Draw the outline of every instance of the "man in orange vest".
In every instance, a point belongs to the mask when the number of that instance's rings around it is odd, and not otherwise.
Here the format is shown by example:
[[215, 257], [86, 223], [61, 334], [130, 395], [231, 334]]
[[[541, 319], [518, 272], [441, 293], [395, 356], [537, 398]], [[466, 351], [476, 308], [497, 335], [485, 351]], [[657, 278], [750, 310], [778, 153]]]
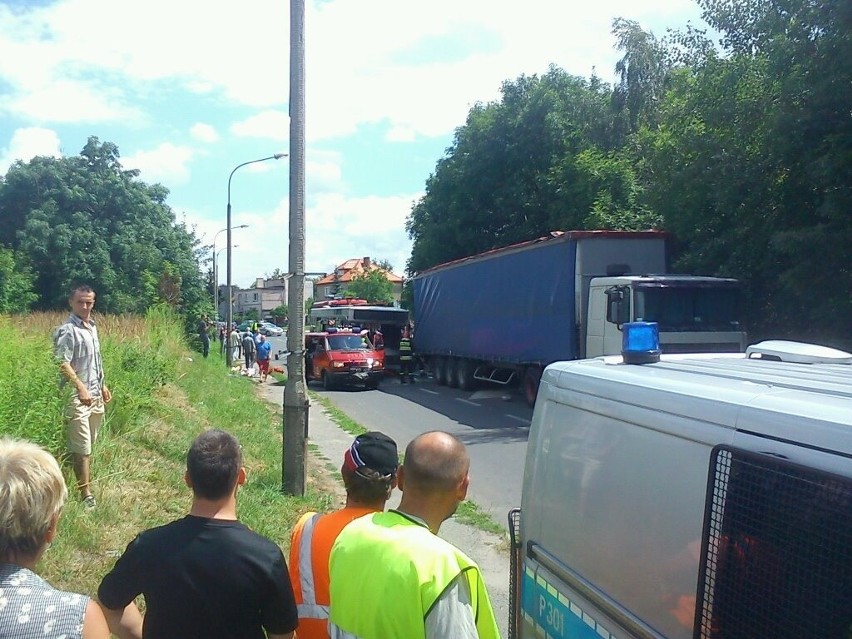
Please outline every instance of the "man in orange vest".
[[397, 482], [398, 454], [397, 445], [392, 439], [380, 432], [368, 432], [357, 437], [345, 454], [341, 471], [347, 495], [345, 507], [329, 514], [305, 513], [293, 529], [288, 567], [299, 614], [298, 639], [328, 639], [327, 623], [330, 598], [329, 589], [329, 557], [331, 549], [340, 531], [354, 519], [370, 513], [383, 510]]

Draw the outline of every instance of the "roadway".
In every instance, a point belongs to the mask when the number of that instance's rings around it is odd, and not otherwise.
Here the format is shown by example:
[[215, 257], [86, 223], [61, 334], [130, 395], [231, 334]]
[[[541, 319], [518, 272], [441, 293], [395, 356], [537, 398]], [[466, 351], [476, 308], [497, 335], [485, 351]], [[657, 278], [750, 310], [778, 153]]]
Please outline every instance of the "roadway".
[[502, 526], [507, 527], [507, 513], [512, 508], [520, 506], [524, 463], [531, 411], [519, 395], [513, 394], [506, 400], [504, 391], [492, 389], [467, 392], [436, 385], [432, 379], [419, 379], [414, 385], [401, 385], [395, 378], [383, 380], [378, 390], [346, 389], [326, 391], [317, 384], [311, 384], [312, 390], [327, 397], [334, 405], [365, 428], [382, 431], [395, 439], [401, 451], [418, 434], [431, 430], [441, 430], [454, 434], [467, 446], [471, 459], [471, 481], [468, 497]]
[[[507, 528], [507, 512], [520, 504], [526, 446], [532, 412], [518, 392], [489, 386], [475, 391], [465, 391], [437, 385], [431, 378], [418, 378], [415, 384], [401, 385], [396, 377], [389, 376], [383, 380], [378, 390], [373, 391], [356, 388], [325, 391], [318, 382], [308, 385], [311, 390], [326, 397], [345, 414], [367, 429], [382, 431], [395, 439], [401, 451], [416, 435], [429, 430], [442, 430], [454, 434], [467, 446], [471, 459], [471, 481], [468, 497], [497, 522]], [[285, 364], [286, 336], [269, 339], [273, 346], [273, 354], [281, 350], [280, 365]]]

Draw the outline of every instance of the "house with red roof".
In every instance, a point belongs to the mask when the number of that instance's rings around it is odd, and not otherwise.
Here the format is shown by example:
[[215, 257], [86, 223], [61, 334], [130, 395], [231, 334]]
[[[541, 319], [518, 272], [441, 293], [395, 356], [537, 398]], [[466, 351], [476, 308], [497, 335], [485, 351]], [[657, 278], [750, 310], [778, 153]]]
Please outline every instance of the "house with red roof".
[[394, 301], [398, 303], [401, 296], [404, 279], [390, 271], [385, 270], [373, 263], [370, 257], [349, 259], [337, 266], [333, 272], [318, 280], [314, 284], [314, 300], [318, 301], [344, 296], [347, 286], [355, 277], [371, 271], [382, 271], [392, 286], [392, 293]]

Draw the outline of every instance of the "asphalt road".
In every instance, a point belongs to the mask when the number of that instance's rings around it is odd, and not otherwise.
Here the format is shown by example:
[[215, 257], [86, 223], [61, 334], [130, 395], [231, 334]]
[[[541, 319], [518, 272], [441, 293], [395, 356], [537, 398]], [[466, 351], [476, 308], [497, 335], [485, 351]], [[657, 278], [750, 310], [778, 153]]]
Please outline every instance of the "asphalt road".
[[[503, 527], [508, 529], [507, 514], [509, 510], [520, 505], [526, 446], [532, 412], [518, 392], [489, 386], [473, 392], [468, 392], [437, 385], [431, 378], [418, 378], [414, 385], [401, 385], [396, 377], [389, 376], [383, 380], [378, 390], [373, 391], [357, 388], [325, 391], [319, 383], [310, 383], [310, 389], [327, 397], [348, 416], [369, 430], [379, 430], [394, 438], [401, 451], [416, 435], [429, 430], [442, 430], [454, 434], [467, 446], [471, 459], [471, 481], [468, 498], [473, 501]], [[273, 356], [280, 351], [280, 365], [286, 362], [286, 335], [268, 338], [273, 347]]]
[[471, 459], [471, 482], [468, 497], [506, 529], [508, 510], [520, 506], [526, 446], [532, 412], [519, 394], [492, 388], [469, 392], [437, 385], [433, 380], [420, 378], [412, 385], [401, 385], [396, 378], [387, 377], [377, 390], [351, 389], [324, 391], [319, 384], [310, 384], [311, 389], [327, 397], [346, 414], [367, 429], [382, 431], [395, 439], [401, 451], [418, 434], [431, 430], [442, 430], [454, 434], [467, 446]]

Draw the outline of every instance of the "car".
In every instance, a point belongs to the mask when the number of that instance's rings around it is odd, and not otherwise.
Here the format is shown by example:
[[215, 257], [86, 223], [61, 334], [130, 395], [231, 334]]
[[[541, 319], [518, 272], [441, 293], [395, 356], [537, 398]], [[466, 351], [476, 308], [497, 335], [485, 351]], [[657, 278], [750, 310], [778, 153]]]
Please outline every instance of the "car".
[[278, 337], [283, 336], [285, 330], [271, 322], [264, 321], [259, 323], [259, 332], [264, 335], [269, 336]]
[[368, 389], [377, 389], [383, 375], [383, 351], [375, 351], [364, 335], [350, 330], [337, 331], [333, 329], [327, 332], [309, 332], [305, 334], [305, 373], [306, 381], [320, 381], [326, 390], [345, 385], [362, 385]]

